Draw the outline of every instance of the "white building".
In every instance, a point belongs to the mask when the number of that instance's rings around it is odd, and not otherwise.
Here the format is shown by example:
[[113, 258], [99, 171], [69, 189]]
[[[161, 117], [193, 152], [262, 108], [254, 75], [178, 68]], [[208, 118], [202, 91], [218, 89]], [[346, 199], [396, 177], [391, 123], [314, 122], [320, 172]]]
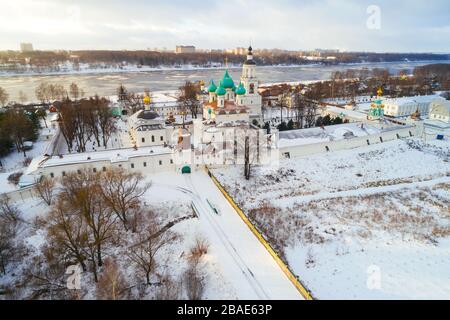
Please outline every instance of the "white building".
[[439, 134], [447, 136], [450, 136], [450, 101], [442, 99], [443, 100], [438, 100], [434, 101], [430, 104], [430, 108], [429, 119], [424, 121], [424, 126], [425, 134]]
[[129, 131], [132, 144], [138, 147], [156, 146], [167, 145], [170, 139], [171, 132], [170, 128], [166, 128], [164, 119], [159, 116], [156, 112], [148, 110], [140, 110], [129, 117], [128, 122]]
[[425, 96], [404, 97], [398, 98], [388, 98], [383, 100], [384, 108], [384, 114], [388, 116], [397, 117], [407, 117], [409, 116], [418, 110], [421, 115], [427, 115], [429, 112], [429, 107], [432, 101], [443, 98], [433, 95], [427, 95]]

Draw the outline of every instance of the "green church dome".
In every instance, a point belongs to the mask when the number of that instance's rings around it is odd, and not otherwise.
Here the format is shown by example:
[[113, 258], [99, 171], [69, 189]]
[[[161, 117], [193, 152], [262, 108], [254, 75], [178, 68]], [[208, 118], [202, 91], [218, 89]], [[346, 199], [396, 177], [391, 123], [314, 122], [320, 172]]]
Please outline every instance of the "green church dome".
[[222, 84], [225, 89], [232, 89], [234, 87], [234, 83], [228, 72], [228, 70], [226, 70], [222, 80]]
[[240, 83], [238, 88], [236, 90], [236, 94], [239, 95], [245, 95], [246, 93], [246, 91], [242, 83]]
[[217, 87], [215, 83], [214, 84], [214, 80], [211, 80], [211, 81], [208, 87], [208, 92], [211, 93], [215, 92], [217, 89]]
[[224, 87], [223, 88], [223, 83], [221, 82], [220, 81], [219, 86], [216, 91], [216, 93], [218, 96], [222, 96], [226, 94], [226, 91]]

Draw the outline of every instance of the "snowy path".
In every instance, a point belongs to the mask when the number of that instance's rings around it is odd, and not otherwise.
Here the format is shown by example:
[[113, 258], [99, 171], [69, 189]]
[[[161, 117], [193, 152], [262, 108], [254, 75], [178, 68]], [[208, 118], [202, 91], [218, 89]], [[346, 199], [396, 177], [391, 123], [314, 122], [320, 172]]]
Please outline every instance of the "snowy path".
[[[199, 214], [199, 220], [210, 244], [211, 254], [216, 255], [218, 261], [222, 268], [223, 275], [228, 279], [235, 288], [240, 299], [303, 299], [300, 294], [288, 279], [270, 255], [251, 232], [213, 183], [206, 173], [202, 172], [195, 172], [190, 175], [184, 175], [184, 181], [178, 179], [170, 180], [169, 185], [167, 179], [162, 185], [155, 181], [155, 185], [183, 193], [190, 197]], [[214, 212], [208, 203], [207, 200], [219, 210], [219, 216]]]

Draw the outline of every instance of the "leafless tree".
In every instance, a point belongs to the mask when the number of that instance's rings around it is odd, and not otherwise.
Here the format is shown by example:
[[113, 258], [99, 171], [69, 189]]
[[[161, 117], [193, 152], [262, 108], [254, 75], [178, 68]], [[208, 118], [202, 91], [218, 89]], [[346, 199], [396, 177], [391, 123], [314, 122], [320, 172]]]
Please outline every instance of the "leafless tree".
[[80, 299], [82, 294], [81, 290], [69, 290], [67, 287], [67, 277], [65, 273], [67, 265], [72, 263], [66, 254], [57, 247], [56, 248], [46, 243], [41, 250], [41, 254], [33, 257], [30, 264], [25, 268], [24, 273], [25, 277], [24, 281], [26, 286], [29, 290], [29, 294], [25, 297], [28, 299], [47, 299], [51, 300], [60, 299]]
[[140, 207], [141, 198], [144, 193], [150, 188], [151, 184], [144, 182], [144, 177], [139, 173], [129, 173], [122, 169], [118, 170], [108, 170], [101, 175], [101, 186], [100, 191], [107, 204], [122, 222], [125, 228], [128, 229], [129, 225], [129, 214]]
[[72, 102], [66, 99], [61, 105], [58, 111], [58, 122], [60, 131], [67, 145], [69, 153], [74, 149], [74, 145], [77, 129], [76, 114], [76, 110], [73, 106]]
[[99, 197], [100, 192], [100, 173], [93, 173], [92, 171], [84, 170], [80, 173], [69, 173], [61, 181], [62, 189], [61, 195], [67, 202], [67, 207], [72, 209], [81, 216], [87, 226], [87, 232], [86, 236], [87, 245], [86, 252], [92, 264], [94, 273], [95, 280], [97, 281], [97, 266], [102, 266], [103, 263], [102, 256], [104, 246], [110, 243], [115, 232], [116, 228], [116, 217], [113, 212], [105, 202], [103, 197]]
[[36, 183], [35, 188], [35, 190], [38, 195], [42, 200], [45, 203], [49, 206], [52, 204], [55, 188], [55, 180], [50, 178], [44, 177], [43, 177]]
[[184, 85], [179, 88], [177, 100], [178, 104], [185, 113], [190, 112], [192, 117], [193, 118], [197, 118], [197, 114], [199, 113], [200, 102], [198, 98], [198, 95], [200, 91], [199, 86], [195, 83], [188, 81], [186, 81]]
[[55, 203], [47, 218], [47, 231], [48, 245], [56, 250], [57, 250], [69, 260], [79, 263], [84, 271], [87, 271], [86, 261], [87, 257], [85, 251], [87, 246], [88, 230], [86, 222], [81, 215], [76, 212], [73, 208], [69, 208], [65, 199], [61, 197]]
[[6, 90], [1, 87], [0, 88], [0, 103], [2, 106], [6, 106], [7, 103], [9, 98], [9, 94], [6, 91]]
[[16, 236], [22, 223], [21, 212], [10, 200], [7, 196], [3, 196], [0, 200], [0, 271], [4, 274], [6, 274], [6, 268], [8, 264], [16, 260], [24, 250], [22, 245], [16, 241]]
[[144, 225], [137, 232], [133, 234], [133, 240], [126, 253], [128, 257], [142, 272], [145, 276], [146, 282], [149, 286], [151, 283], [151, 276], [156, 266], [156, 254], [166, 245], [174, 240], [176, 236], [170, 231], [160, 225], [155, 217], [149, 214], [148, 218]]
[[75, 100], [79, 100], [78, 99], [83, 97], [84, 96], [84, 92], [82, 88], [79, 87], [77, 83], [73, 82], [70, 85], [69, 89], [70, 97]]
[[21, 90], [19, 92], [19, 102], [23, 104], [27, 102], [28, 98], [26, 94]]
[[95, 110], [97, 114], [97, 124], [99, 128], [102, 138], [103, 145], [106, 149], [109, 139], [110, 140], [111, 136], [116, 130], [115, 124], [113, 118], [110, 108], [108, 107], [109, 101], [104, 98], [100, 98], [96, 97], [95, 101], [94, 99]]
[[160, 277], [160, 286], [156, 289], [155, 298], [157, 300], [176, 300], [180, 299], [181, 291], [181, 284], [179, 281], [175, 281], [173, 278], [166, 274]]
[[199, 261], [190, 261], [186, 270], [183, 278], [183, 282], [187, 296], [188, 300], [200, 300], [204, 293], [205, 288], [205, 284], [203, 276], [200, 270]]
[[102, 273], [100, 274], [96, 288], [96, 295], [97, 299], [108, 300], [116, 300], [127, 299], [129, 291], [129, 285], [126, 280], [117, 263], [114, 259], [109, 257], [105, 259]]

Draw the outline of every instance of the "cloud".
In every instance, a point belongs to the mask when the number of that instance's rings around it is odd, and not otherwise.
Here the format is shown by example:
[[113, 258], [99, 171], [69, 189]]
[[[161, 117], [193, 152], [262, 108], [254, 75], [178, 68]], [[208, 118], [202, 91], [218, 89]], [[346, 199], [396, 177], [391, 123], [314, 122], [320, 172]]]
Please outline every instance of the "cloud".
[[369, 30], [366, 25], [368, 17], [366, 10], [374, 1], [360, 0], [226, 0], [191, 1], [173, 0], [169, 1], [137, 0], [120, 1], [116, 0], [103, 1], [71, 0], [5, 0], [4, 10], [0, 11], [0, 49], [14, 49], [23, 41], [32, 41], [37, 49], [75, 49], [79, 48], [106, 49], [144, 49], [150, 47], [173, 47], [177, 44], [192, 44], [204, 48], [220, 48], [244, 46], [251, 41], [256, 47], [296, 49], [333, 48], [366, 51], [421, 51], [448, 52], [450, 4], [443, 0], [422, 1], [418, 0], [377, 1], [381, 11], [381, 29]]

